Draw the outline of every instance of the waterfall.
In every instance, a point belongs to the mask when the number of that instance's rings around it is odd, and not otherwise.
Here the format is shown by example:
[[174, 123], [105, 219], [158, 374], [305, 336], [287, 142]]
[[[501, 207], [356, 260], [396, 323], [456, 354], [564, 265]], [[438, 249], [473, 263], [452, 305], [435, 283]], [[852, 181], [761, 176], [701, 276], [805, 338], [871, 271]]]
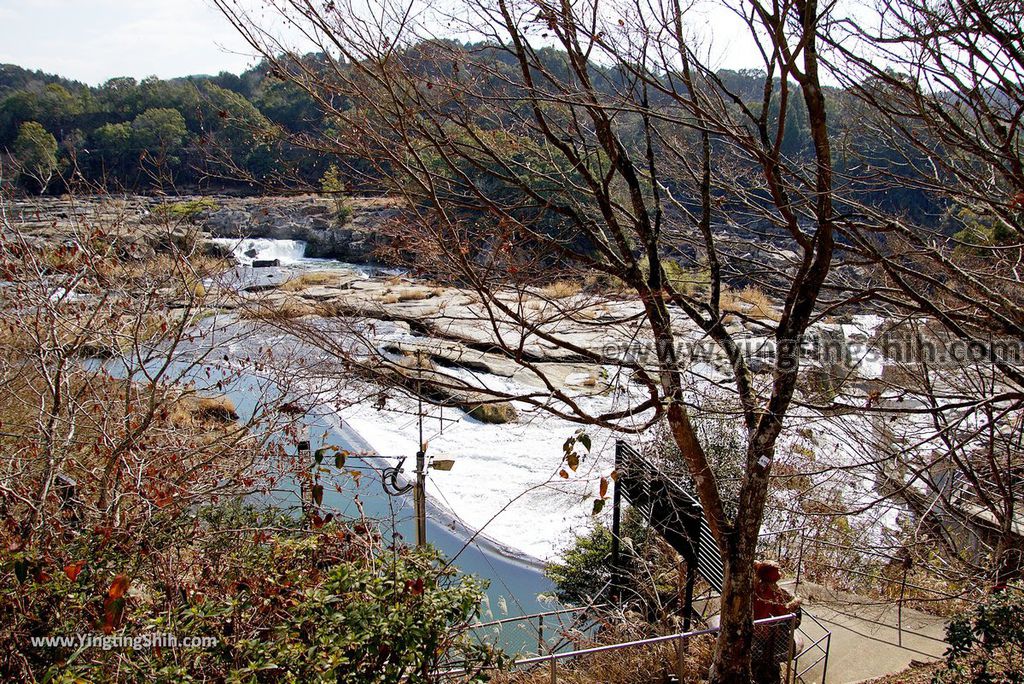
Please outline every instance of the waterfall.
[[253, 238], [236, 239], [232, 238], [213, 238], [211, 242], [230, 248], [234, 256], [240, 264], [250, 265], [255, 261], [267, 261], [278, 260], [281, 266], [297, 263], [304, 259], [306, 244], [304, 241], [285, 239]]

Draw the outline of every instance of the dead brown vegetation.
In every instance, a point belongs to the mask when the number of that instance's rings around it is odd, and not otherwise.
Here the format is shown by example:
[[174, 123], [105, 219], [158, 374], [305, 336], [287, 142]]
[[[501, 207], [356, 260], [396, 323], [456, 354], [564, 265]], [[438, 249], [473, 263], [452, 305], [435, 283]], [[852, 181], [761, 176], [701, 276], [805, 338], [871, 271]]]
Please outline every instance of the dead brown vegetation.
[[503, 424], [518, 421], [518, 412], [512, 404], [507, 402], [499, 402], [497, 403], [485, 403], [474, 406], [468, 410], [468, 414], [473, 418], [485, 423], [496, 424]]
[[[558, 681], [568, 684], [592, 684], [597, 681], [606, 684], [646, 684], [669, 681], [670, 676], [678, 673], [676, 643], [669, 642], [625, 648], [558, 661]], [[707, 671], [710, 665], [714, 643], [712, 636], [690, 638], [684, 658], [684, 684], [696, 684], [707, 681]], [[580, 641], [575, 645], [580, 649], [637, 640], [653, 636], [649, 633], [634, 626], [615, 626], [602, 629], [597, 639]], [[546, 662], [531, 669], [497, 674], [493, 681], [497, 684], [549, 684], [551, 680], [550, 667]]]
[[302, 274], [289, 279], [281, 285], [278, 289], [286, 292], [298, 292], [316, 286], [325, 286], [335, 284], [342, 280], [343, 274], [337, 272], [325, 271], [315, 271]]
[[582, 290], [582, 285], [578, 282], [566, 280], [559, 280], [540, 288], [539, 293], [543, 298], [557, 300], [564, 299], [578, 295]]

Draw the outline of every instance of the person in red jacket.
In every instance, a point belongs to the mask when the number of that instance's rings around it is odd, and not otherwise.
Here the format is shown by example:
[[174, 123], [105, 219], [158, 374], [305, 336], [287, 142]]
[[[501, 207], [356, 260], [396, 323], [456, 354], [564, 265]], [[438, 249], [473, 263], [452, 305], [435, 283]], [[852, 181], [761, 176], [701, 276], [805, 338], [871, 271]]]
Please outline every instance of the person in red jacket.
[[778, 682], [781, 672], [780, 663], [785, 661], [790, 655], [790, 633], [799, 623], [799, 608], [801, 601], [777, 583], [782, 578], [779, 566], [773, 562], [755, 562], [755, 572], [752, 608], [754, 620], [759, 620], [793, 614], [797, 615], [796, 624], [791, 624], [787, 621], [765, 625], [755, 625], [754, 640], [752, 651], [752, 668], [755, 682]]
[[781, 571], [776, 563], [768, 561], [755, 562], [755, 574], [753, 604], [753, 614], [755, 620], [785, 615], [797, 612], [801, 601], [778, 585], [781, 575]]

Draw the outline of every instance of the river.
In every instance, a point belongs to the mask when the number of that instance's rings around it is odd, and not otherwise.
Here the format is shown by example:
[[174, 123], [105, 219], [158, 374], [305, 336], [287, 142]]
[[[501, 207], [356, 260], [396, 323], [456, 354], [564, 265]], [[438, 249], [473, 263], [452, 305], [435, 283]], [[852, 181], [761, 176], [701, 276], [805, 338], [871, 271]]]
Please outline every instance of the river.
[[[542, 562], [523, 554], [514, 553], [467, 526], [428, 494], [427, 540], [461, 571], [486, 580], [489, 584], [481, 614], [483, 622], [542, 612], [561, 608], [551, 597], [555, 587], [544, 574]], [[324, 482], [323, 508], [345, 517], [354, 517], [360, 511], [379, 523], [385, 535], [399, 535], [401, 540], [411, 544], [415, 537], [411, 491], [403, 495], [389, 496], [382, 487], [380, 469], [396, 462], [393, 458], [385, 459], [353, 429], [339, 419], [335, 411], [326, 407], [313, 407], [304, 418], [313, 450], [327, 446], [334, 446], [351, 453], [345, 468], [359, 472], [358, 480], [346, 475]], [[242, 287], [280, 283], [300, 271], [312, 268], [348, 268], [368, 274], [374, 272], [374, 268], [303, 258], [303, 244], [295, 241], [247, 240], [243, 241], [220, 241], [233, 247], [241, 262], [229, 279]], [[264, 378], [243, 375], [217, 388], [232, 399], [242, 420], [248, 420], [267, 389]], [[521, 623], [504, 626], [502, 632], [490, 631], [485, 637], [512, 652], [535, 652], [537, 635], [530, 624]], [[298, 511], [300, 503], [298, 481], [292, 480], [278, 487], [271, 499], [272, 505]], [[198, 384], [213, 388], [227, 376], [221, 369], [213, 365], [203, 369]], [[278, 260], [281, 266], [274, 268], [251, 268], [252, 260]], [[409, 453], [405, 466], [406, 474], [411, 476], [416, 454]], [[294, 454], [294, 439], [287, 439], [284, 446]]]

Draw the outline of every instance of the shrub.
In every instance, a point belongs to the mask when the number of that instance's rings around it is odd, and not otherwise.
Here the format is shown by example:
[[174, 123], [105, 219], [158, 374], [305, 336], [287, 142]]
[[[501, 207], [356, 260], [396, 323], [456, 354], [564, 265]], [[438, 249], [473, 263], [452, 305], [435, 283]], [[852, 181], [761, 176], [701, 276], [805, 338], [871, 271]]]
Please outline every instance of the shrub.
[[954, 617], [947, 626], [947, 641], [949, 645], [944, 668], [933, 677], [934, 683], [993, 684], [1000, 682], [1024, 682], [1024, 622], [1019, 618], [1024, 610], [1024, 597], [1021, 586], [1014, 585], [991, 594], [984, 603], [976, 607], [972, 612]]
[[206, 397], [187, 394], [178, 399], [168, 407], [168, 420], [170, 425], [177, 430], [181, 430], [195, 427], [206, 428], [213, 427], [211, 423], [224, 425], [240, 419], [233, 401], [228, 396], [210, 396]]
[[397, 293], [397, 298], [399, 302], [412, 301], [418, 301], [428, 299], [435, 295], [434, 291], [423, 288], [410, 288], [408, 289], [403, 289]]
[[[649, 527], [641, 513], [629, 506], [622, 518], [622, 538], [620, 546], [620, 561], [625, 587], [624, 597], [650, 608], [658, 604], [657, 593], [674, 591], [674, 584], [664, 580], [676, 570], [673, 553]], [[545, 572], [555, 584], [557, 597], [565, 603], [580, 604], [608, 599], [610, 595], [612, 534], [608, 527], [599, 522], [586, 535], [578, 535], [573, 544], [562, 555], [562, 559], [548, 565]], [[640, 594], [641, 589], [651, 594]], [[660, 580], [652, 584], [651, 579]]]
[[552, 283], [540, 289], [541, 296], [547, 299], [563, 299], [577, 295], [581, 292], [582, 287], [578, 282], [561, 280]]
[[166, 204], [161, 204], [154, 207], [152, 211], [153, 216], [160, 220], [170, 220], [191, 223], [195, 222], [203, 213], [215, 211], [219, 208], [219, 204], [213, 199], [204, 197], [199, 199], [182, 201]]
[[707, 290], [710, 286], [710, 271], [706, 268], [685, 268], [675, 261], [668, 259], [662, 259], [661, 264], [665, 277], [674, 289], [687, 296], [695, 296]]
[[347, 187], [341, 174], [336, 164], [330, 164], [321, 179], [321, 188], [324, 193], [332, 196], [335, 207], [334, 217], [337, 227], [343, 227], [351, 218], [353, 214], [353, 207], [346, 201]]
[[[595, 653], [562, 661], [558, 666], [558, 683], [563, 684], [645, 684], [674, 681], [678, 657], [675, 642], [662, 642]], [[580, 649], [640, 640], [676, 631], [675, 627], [668, 630], [655, 628], [638, 621], [632, 620], [621, 624], [605, 624], [594, 637], [574, 643]], [[715, 642], [714, 635], [704, 635], [689, 639], [684, 656], [684, 684], [699, 684], [707, 681], [707, 674], [710, 669]], [[551, 676], [547, 666], [496, 674], [494, 684], [550, 684]]]
[[238, 420], [239, 416], [237, 412], [233, 401], [228, 396], [219, 396], [215, 397], [203, 397], [198, 399], [196, 407], [196, 415], [201, 420], [209, 420], [219, 422], [232, 422]]
[[336, 272], [326, 271], [315, 271], [302, 274], [289, 279], [281, 285], [278, 289], [291, 292], [300, 291], [311, 287], [327, 285], [338, 282], [341, 278], [342, 274]]
[[[389, 547], [363, 524], [346, 527], [331, 523], [310, 526], [274, 511], [258, 511], [232, 503], [203, 509], [179, 528], [185, 533], [153, 536], [151, 552], [129, 551], [114, 538], [105, 543], [95, 535], [82, 535], [67, 552], [86, 561], [82, 566], [52, 567], [53, 561], [21, 551], [0, 562], [0, 645], [26, 657], [0, 662], [0, 679], [7, 681], [207, 681], [364, 683], [371, 682], [427, 681], [426, 673], [451, 662], [468, 665], [470, 672], [504, 662], [498, 653], [469, 639], [467, 626], [477, 618], [484, 585], [443, 565], [435, 551]], [[100, 623], [108, 636], [133, 638], [156, 634], [175, 634], [179, 647], [106, 650], [99, 648], [30, 648], [29, 636], [95, 634]], [[216, 641], [213, 646], [189, 647], [179, 644], [185, 637], [205, 637]], [[170, 542], [175, 548], [165, 557], [162, 549]]]
[[952, 238], [958, 243], [953, 252], [959, 257], [984, 257], [990, 254], [990, 246], [1010, 244], [1014, 241], [1013, 231], [1001, 221], [996, 220], [991, 217], [982, 216], [968, 209], [964, 208], [954, 212], [947, 216], [945, 222], [948, 228], [956, 231]]
[[546, 573], [556, 586], [556, 594], [560, 601], [571, 604], [583, 604], [608, 594], [608, 583], [611, 578], [611, 531], [601, 523], [597, 523], [593, 529], [586, 534], [577, 536], [572, 546], [563, 553], [562, 560], [554, 562], [547, 566]]
[[723, 311], [746, 314], [756, 319], [778, 321], [781, 316], [777, 308], [766, 294], [754, 286], [747, 286], [738, 291], [724, 289], [721, 295], [720, 306]]
[[351, 205], [340, 201], [336, 207], [335, 215], [335, 219], [338, 226], [341, 227], [350, 221], [354, 211]]
[[[707, 290], [710, 285], [710, 270], [703, 266], [686, 268], [674, 260], [666, 258], [661, 260], [662, 269], [666, 279], [676, 291], [686, 296], [696, 296]], [[618, 293], [632, 290], [619, 278], [603, 273], [594, 273], [586, 276], [583, 281], [588, 290], [595, 292]], [[645, 260], [641, 265], [641, 272], [645, 280], [649, 274], [649, 268]]]
[[241, 317], [249, 319], [271, 321], [286, 321], [313, 315], [317, 315], [319, 311], [318, 307], [308, 303], [291, 299], [279, 301], [257, 301], [241, 310]]
[[585, 276], [582, 281], [585, 289], [591, 292], [610, 293], [619, 293], [624, 292], [628, 289], [624, 281], [614, 276], [603, 273], [590, 273]]
[[343, 303], [338, 301], [319, 301], [314, 305], [315, 315], [320, 317], [329, 318], [342, 316], [346, 313], [347, 309]]
[[[687, 296], [696, 296], [706, 291], [710, 286], [710, 272], [708, 268], [700, 266], [686, 268], [673, 259], [664, 258], [660, 262], [665, 279], [677, 292]], [[628, 289], [623, 281], [613, 277], [601, 276], [601, 280], [612, 279], [606, 284], [607, 289], [616, 290]], [[641, 265], [641, 272], [645, 280], [649, 275], [649, 266], [645, 260]]]

